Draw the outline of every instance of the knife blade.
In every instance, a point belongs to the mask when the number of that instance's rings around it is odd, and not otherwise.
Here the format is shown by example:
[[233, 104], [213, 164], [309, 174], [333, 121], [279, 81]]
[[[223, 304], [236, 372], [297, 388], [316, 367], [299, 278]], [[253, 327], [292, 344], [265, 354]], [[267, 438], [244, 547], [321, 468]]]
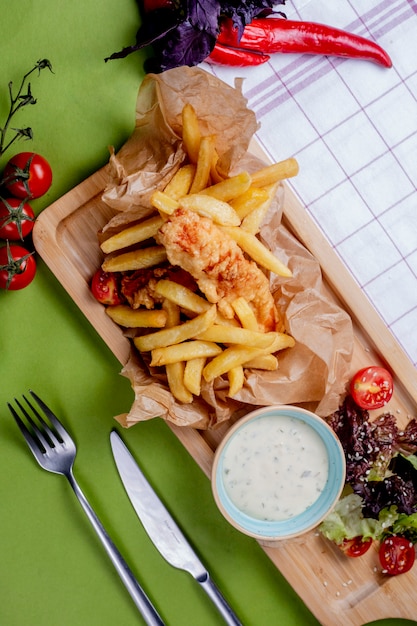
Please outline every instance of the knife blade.
[[191, 574], [204, 590], [215, 605], [226, 623], [231, 626], [243, 626], [217, 587], [211, 579], [209, 573], [193, 549], [177, 524], [146, 478], [117, 431], [113, 430], [110, 435], [111, 448], [120, 477], [131, 503], [145, 530], [155, 546], [166, 561], [176, 568], [184, 570]]

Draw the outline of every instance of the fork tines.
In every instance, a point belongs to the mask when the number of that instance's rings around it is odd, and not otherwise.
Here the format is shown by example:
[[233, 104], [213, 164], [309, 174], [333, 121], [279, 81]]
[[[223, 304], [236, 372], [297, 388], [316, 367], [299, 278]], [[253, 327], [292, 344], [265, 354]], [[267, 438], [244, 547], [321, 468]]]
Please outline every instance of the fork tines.
[[39, 406], [43, 411], [50, 421], [51, 426], [44, 420], [41, 414], [28, 399], [25, 395], [21, 396], [33, 414], [36, 418], [37, 422], [35, 420], [25, 407], [19, 400], [15, 398], [15, 403], [27, 421], [26, 425], [13, 406], [8, 402], [8, 406], [23, 435], [33, 445], [38, 445], [44, 454], [49, 448], [54, 447], [59, 443], [63, 443], [63, 436], [66, 432], [58, 420], [44, 402], [31, 390], [29, 392]]

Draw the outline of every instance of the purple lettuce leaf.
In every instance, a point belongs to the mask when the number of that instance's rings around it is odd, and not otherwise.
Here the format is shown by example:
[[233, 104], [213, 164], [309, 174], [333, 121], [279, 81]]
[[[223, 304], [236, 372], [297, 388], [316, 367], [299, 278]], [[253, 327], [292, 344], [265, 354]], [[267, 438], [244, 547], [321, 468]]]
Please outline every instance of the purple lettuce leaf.
[[397, 442], [398, 447], [400, 452], [402, 452], [405, 454], [417, 454], [417, 420], [413, 417], [408, 423], [405, 429], [398, 433]]
[[417, 511], [417, 468], [402, 454], [411, 455], [417, 451], [417, 423], [415, 419], [411, 420], [403, 431], [397, 427], [395, 416], [389, 413], [384, 414], [371, 422], [367, 411], [360, 409], [354, 402], [351, 396], [347, 396], [339, 410], [326, 419], [339, 438], [345, 454], [346, 462], [346, 481], [352, 488], [354, 492], [363, 498], [363, 516], [377, 518], [380, 510], [393, 505], [397, 506], [399, 512], [409, 515]]
[[376, 481], [361, 481], [352, 485], [353, 491], [362, 497], [363, 503], [362, 509], [364, 517], [378, 518], [378, 514], [383, 509], [395, 505], [399, 513], [403, 513], [409, 515], [417, 511], [417, 502], [415, 489], [412, 480], [405, 480], [396, 473], [382, 480]]

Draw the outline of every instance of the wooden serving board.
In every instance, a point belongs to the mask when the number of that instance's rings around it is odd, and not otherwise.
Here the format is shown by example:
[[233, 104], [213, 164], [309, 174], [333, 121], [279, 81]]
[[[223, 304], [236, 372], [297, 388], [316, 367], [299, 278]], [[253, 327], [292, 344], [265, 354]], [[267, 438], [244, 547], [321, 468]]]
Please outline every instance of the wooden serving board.
[[[359, 626], [369, 621], [391, 617], [415, 619], [417, 615], [417, 565], [407, 574], [391, 578], [381, 575], [375, 546], [360, 559], [349, 559], [314, 530], [300, 539], [283, 544], [277, 548], [262, 548], [323, 626]], [[36, 221], [33, 236], [36, 249], [68, 293], [123, 366], [129, 357], [130, 345], [120, 329], [104, 312], [104, 307], [95, 300], [89, 289], [89, 281], [101, 262], [101, 255], [97, 240], [97, 231], [111, 218], [112, 210], [100, 200], [107, 178], [107, 165], [43, 211]], [[351, 316], [354, 324], [355, 344], [352, 362], [352, 373], [364, 365], [385, 363], [394, 374], [395, 390], [394, 396], [387, 408], [396, 415], [400, 426], [405, 425], [413, 414], [417, 398], [417, 373], [410, 361], [351, 276], [289, 187], [285, 185], [284, 223], [315, 257], [321, 265], [325, 287], [334, 298]], [[187, 427], [182, 428], [169, 424], [175, 434], [209, 478], [210, 476], [214, 451], [228, 427], [227, 424], [214, 431], [201, 432]], [[255, 144], [251, 150], [261, 156], [258, 149]]]

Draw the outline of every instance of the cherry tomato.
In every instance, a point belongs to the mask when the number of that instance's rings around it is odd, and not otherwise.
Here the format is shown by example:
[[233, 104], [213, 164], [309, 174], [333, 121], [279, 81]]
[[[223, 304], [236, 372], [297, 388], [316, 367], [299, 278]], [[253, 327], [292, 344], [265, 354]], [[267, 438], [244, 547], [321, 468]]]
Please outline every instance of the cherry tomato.
[[393, 380], [391, 375], [385, 368], [378, 366], [369, 366], [358, 371], [351, 380], [350, 391], [355, 403], [361, 408], [367, 410], [378, 409], [386, 405], [393, 395]]
[[403, 537], [393, 535], [385, 538], [381, 543], [379, 551], [379, 559], [384, 573], [391, 575], [396, 575], [408, 572], [413, 566], [415, 559], [415, 547], [409, 540]]
[[345, 539], [340, 545], [339, 543], [339, 548], [343, 551], [346, 556], [351, 557], [358, 557], [364, 554], [368, 551], [372, 544], [372, 539], [370, 538], [363, 539], [360, 535], [356, 537], [351, 539]]
[[8, 243], [0, 249], [0, 288], [11, 290], [18, 290], [24, 288], [32, 282], [36, 272], [36, 262], [34, 256], [25, 248], [19, 245]]
[[16, 197], [25, 199], [30, 198], [38, 198], [46, 193], [52, 184], [52, 171], [50, 166], [46, 159], [40, 155], [32, 152], [23, 152], [17, 154], [10, 159], [5, 167], [3, 177], [3, 184], [11, 195]]
[[91, 283], [91, 290], [94, 297], [101, 303], [105, 305], [117, 305], [125, 301], [120, 291], [120, 286], [118, 276], [115, 272], [105, 272], [100, 268], [94, 273]]
[[11, 197], [0, 199], [0, 238], [11, 240], [22, 240], [32, 231], [35, 218], [33, 210], [29, 204], [23, 200]]

